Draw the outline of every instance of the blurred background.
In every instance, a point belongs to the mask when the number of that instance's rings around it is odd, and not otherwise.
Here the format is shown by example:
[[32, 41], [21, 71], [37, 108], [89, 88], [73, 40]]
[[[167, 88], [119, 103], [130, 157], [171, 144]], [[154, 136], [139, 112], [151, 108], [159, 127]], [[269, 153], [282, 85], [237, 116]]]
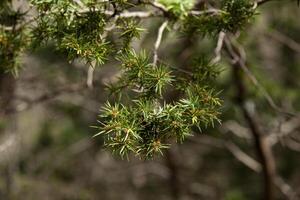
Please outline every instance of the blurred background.
[[[229, 60], [223, 55], [221, 63], [222, 72], [216, 82], [216, 86], [221, 92], [219, 96], [223, 101], [221, 120], [222, 124], [213, 128], [203, 129], [201, 133], [196, 132], [182, 144], [174, 145], [162, 155], [147, 162], [130, 155], [130, 160], [123, 160], [103, 148], [103, 141], [101, 137], [91, 138], [98, 130], [91, 127], [96, 125], [100, 108], [109, 98], [105, 84], [114, 80], [118, 73], [117, 62], [109, 62], [94, 71], [93, 88], [86, 88], [86, 81], [89, 68], [79, 61], [68, 63], [65, 55], [59, 53], [50, 45], [35, 52], [29, 52], [20, 60], [22, 67], [14, 86], [15, 94], [10, 99], [12, 108], [9, 113], [1, 117], [0, 126], [0, 199], [32, 200], [36, 199], [49, 200], [151, 200], [155, 199], [168, 200], [178, 199], [189, 200], [199, 199], [220, 200], [245, 200], [262, 199], [264, 188], [264, 182], [262, 170], [250, 130], [241, 110], [236, 104], [236, 88]], [[238, 40], [243, 45], [247, 59], [247, 65], [260, 84], [271, 96], [273, 101], [282, 108], [297, 114], [289, 115], [276, 111], [269, 105], [260, 89], [250, 81], [246, 81], [249, 93], [246, 103], [271, 146], [275, 160], [277, 175], [275, 181], [275, 199], [300, 199], [300, 119], [299, 115], [300, 107], [300, 28], [299, 24], [300, 12], [294, 1], [273, 1], [260, 7], [259, 12], [254, 21], [240, 35]], [[160, 58], [174, 67], [189, 65], [190, 59], [202, 54], [212, 56], [217, 40], [193, 36], [185, 37], [179, 32], [166, 31], [159, 52]], [[140, 24], [145, 29], [140, 40], [134, 41], [134, 46], [137, 50], [142, 49], [152, 51], [161, 19], [146, 19]]]

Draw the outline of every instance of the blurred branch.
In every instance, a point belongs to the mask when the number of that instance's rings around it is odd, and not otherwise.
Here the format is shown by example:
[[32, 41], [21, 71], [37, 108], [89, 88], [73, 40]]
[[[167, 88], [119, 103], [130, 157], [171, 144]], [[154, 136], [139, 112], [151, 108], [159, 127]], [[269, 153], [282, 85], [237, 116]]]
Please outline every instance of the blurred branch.
[[269, 36], [275, 40], [278, 41], [283, 44], [290, 48], [290, 49], [296, 51], [294, 52], [300, 53], [300, 44], [291, 38], [278, 31], [273, 29], [272, 31], [267, 31], [264, 33], [268, 36]]
[[299, 128], [300, 128], [300, 117], [298, 116], [299, 117], [295, 117], [284, 123], [280, 126], [280, 130], [272, 134], [270, 134], [267, 138], [267, 139], [271, 145], [275, 145], [280, 139], [280, 138], [285, 137], [292, 133]]
[[[202, 135], [201, 138], [195, 138], [189, 139], [193, 142], [199, 143], [219, 148], [225, 148], [239, 161], [247, 167], [257, 173], [261, 173], [263, 166], [256, 160], [240, 149], [237, 145], [232, 142], [228, 142], [221, 139], [214, 138], [210, 136]], [[297, 193], [293, 190], [291, 186], [286, 183], [279, 175], [275, 175], [277, 176], [274, 176], [274, 184], [281, 192], [281, 193], [285, 195], [288, 200], [299, 200]]]
[[238, 160], [254, 171], [256, 172], [260, 172], [262, 167], [261, 167], [260, 163], [259, 163], [248, 155], [249, 154], [244, 153], [238, 146], [231, 142], [226, 142], [225, 144], [228, 149], [235, 157]]
[[257, 5], [261, 5], [270, 1], [273, 1], [271, 0], [259, 0], [255, 3], [257, 3]]
[[249, 129], [243, 126], [236, 121], [231, 120], [223, 123], [222, 124], [220, 127], [220, 131], [222, 131], [224, 133], [231, 132], [235, 135], [240, 138], [247, 139], [252, 139], [250, 135]]
[[0, 159], [1, 163], [5, 163], [4, 162], [5, 157], [9, 157], [9, 155], [8, 155], [11, 148], [16, 146], [17, 144], [18, 139], [16, 135], [14, 134], [12, 134], [8, 136], [9, 137], [4, 139], [4, 140], [5, 141], [0, 144]]
[[[283, 141], [288, 146], [287, 142], [291, 141], [290, 144], [294, 144], [298, 143], [292, 140], [293, 139], [288, 139], [282, 140], [282, 138], [286, 137], [293, 133], [295, 131], [300, 128], [300, 118], [299, 116], [291, 119], [285, 122], [280, 125], [279, 130], [276, 129], [269, 132], [273, 132], [270, 135], [269, 133], [266, 139], [267, 139], [271, 146], [273, 146], [279, 142], [279, 141]], [[251, 138], [249, 135], [250, 131], [248, 128], [244, 127], [237, 122], [235, 121], [230, 120], [225, 122], [221, 125], [220, 130], [224, 133], [231, 132], [238, 137], [244, 139], [251, 140]]]
[[[273, 1], [283, 1], [281, 0], [260, 0], [256, 1], [257, 6], [260, 6], [266, 3]], [[299, 7], [299, 0], [297, 0], [297, 4]]]
[[277, 176], [275, 180], [275, 183], [276, 185], [280, 190], [287, 198], [289, 200], [299, 200], [299, 198], [296, 192], [292, 189], [290, 185], [289, 185], [279, 176]]
[[275, 200], [274, 191], [274, 186], [276, 174], [276, 170], [274, 157], [272, 151], [271, 146], [263, 135], [256, 118], [253, 116], [246, 106], [247, 89], [244, 83], [242, 74], [241, 73], [241, 69], [246, 72], [247, 76], [250, 76], [252, 81], [257, 85], [258, 83], [255, 78], [250, 72], [245, 65], [245, 60], [242, 60], [241, 54], [238, 48], [233, 45], [229, 38], [225, 38], [225, 50], [228, 54], [232, 61], [233, 75], [233, 79], [235, 83], [237, 93], [236, 96], [238, 104], [243, 113], [244, 116], [248, 124], [255, 142], [255, 147], [262, 166], [264, 177], [264, 185], [265, 189], [264, 194], [264, 200]]
[[20, 96], [16, 98], [23, 101], [27, 104], [18, 109], [14, 110], [10, 110], [10, 112], [18, 112], [26, 110], [30, 108], [31, 106], [48, 101], [53, 99], [63, 94], [68, 94], [72, 93], [77, 92], [86, 88], [86, 84], [75, 84], [65, 87], [61, 88], [54, 91], [49, 92], [44, 94], [37, 98], [33, 99], [31, 99], [27, 97], [24, 97]]
[[268, 2], [273, 1], [275, 0], [259, 0], [256, 2], [258, 6], [260, 6]]
[[[262, 168], [261, 164], [247, 154], [242, 151], [238, 146], [231, 142], [230, 142], [225, 143], [225, 144], [227, 148], [235, 157], [238, 160], [246, 166], [252, 170], [258, 173], [260, 173], [262, 169]], [[282, 193], [283, 194], [290, 200], [297, 200], [300, 198], [298, 198], [296, 193], [291, 187], [291, 186], [286, 183], [280, 176], [276, 175], [276, 177], [274, 177], [274, 183]]]
[[285, 139], [285, 145], [290, 149], [294, 151], [300, 152], [300, 143], [291, 139], [287, 139], [286, 141]]
[[240, 45], [235, 41], [231, 41], [229, 41], [228, 37], [226, 40], [225, 38], [226, 48], [225, 48], [227, 52], [231, 57], [232, 61], [233, 64], [239, 66], [237, 67], [243, 70], [243, 71], [254, 85], [260, 90], [263, 96], [264, 96], [271, 108], [277, 112], [288, 115], [295, 116], [296, 116], [296, 114], [291, 112], [286, 111], [279, 107], [275, 102], [269, 93], [260, 83], [254, 75], [249, 69], [246, 65], [245, 60], [245, 53], [243, 47]]

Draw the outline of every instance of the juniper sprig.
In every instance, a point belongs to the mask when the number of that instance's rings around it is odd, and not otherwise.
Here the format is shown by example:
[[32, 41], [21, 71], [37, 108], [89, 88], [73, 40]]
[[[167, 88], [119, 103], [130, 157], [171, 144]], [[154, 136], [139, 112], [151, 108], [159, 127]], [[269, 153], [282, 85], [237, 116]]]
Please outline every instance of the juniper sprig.
[[[58, 51], [63, 52], [70, 61], [77, 59], [83, 60], [89, 65], [97, 62], [97, 66], [102, 65], [110, 59], [114, 59], [120, 63], [119, 69], [121, 73], [117, 82], [107, 85], [111, 94], [117, 94], [119, 98], [115, 99], [115, 103], [107, 103], [102, 109], [99, 120], [99, 135], [104, 135], [105, 145], [124, 158], [130, 151], [143, 158], [149, 158], [169, 147], [173, 141], [182, 142], [187, 136], [192, 135], [193, 126], [200, 128], [215, 124], [218, 119], [221, 102], [213, 86], [213, 82], [220, 72], [219, 67], [206, 58], [195, 59], [194, 65], [189, 67], [187, 71], [183, 70], [180, 66], [170, 66], [158, 58], [158, 49], [161, 42], [168, 39], [161, 36], [165, 30], [179, 30], [188, 35], [195, 34], [202, 36], [214, 36], [221, 32], [235, 32], [244, 28], [253, 17], [256, 7], [248, 0], [223, 0], [212, 5], [207, 3], [199, 9], [194, 0], [159, 0], [155, 1], [149, 0], [141, 1], [119, 0], [106, 1], [90, 0], [31, 0], [31, 9], [35, 10], [36, 15], [23, 17], [26, 13], [5, 9], [0, 9], [0, 71], [11, 72], [16, 74], [19, 69], [16, 64], [19, 56], [27, 49], [33, 50], [49, 44], [54, 45]], [[164, 22], [159, 29], [153, 52], [154, 56], [153, 63], [149, 50], [133, 50], [132, 40], [139, 40], [146, 27], [143, 23], [143, 18], [163, 18]], [[171, 93], [179, 94], [179, 99], [167, 102], [166, 97]], [[1, 8], [12, 8], [11, 1], [4, 1]]]

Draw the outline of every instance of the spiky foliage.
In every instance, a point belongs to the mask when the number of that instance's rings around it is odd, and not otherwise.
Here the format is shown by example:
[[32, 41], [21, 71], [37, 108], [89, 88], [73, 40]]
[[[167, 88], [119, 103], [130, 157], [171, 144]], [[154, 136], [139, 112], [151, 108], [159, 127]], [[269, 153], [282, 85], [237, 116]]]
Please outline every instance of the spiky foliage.
[[[58, 49], [66, 53], [69, 59], [72, 60], [76, 58], [81, 58], [90, 63], [95, 60], [100, 64], [104, 63], [108, 54], [108, 47], [109, 43], [102, 36], [106, 22], [105, 21], [106, 17], [103, 13], [96, 11], [96, 7], [91, 7], [87, 10], [83, 9], [73, 1], [44, 1], [36, 0], [32, 2], [37, 6], [39, 11], [38, 26], [33, 30], [34, 38], [36, 39], [33, 44], [35, 45], [39, 45], [48, 41], [55, 42]], [[89, 1], [86, 6], [90, 5]]]
[[[193, 66], [187, 71], [172, 67], [159, 60], [152, 63], [148, 52], [142, 50], [138, 53], [132, 49], [132, 41], [139, 38], [143, 30], [140, 26], [144, 17], [160, 17], [171, 22], [168, 28], [175, 30], [180, 26], [185, 33], [208, 35], [214, 35], [220, 31], [235, 32], [245, 27], [255, 13], [252, 3], [246, 0], [222, 0], [220, 4], [216, 3], [216, 8], [208, 11], [205, 6], [198, 11], [194, 0], [175, 0], [139, 1], [117, 0], [106, 1], [88, 0], [30, 0], [37, 13], [32, 20], [27, 21], [16, 11], [7, 12], [6, 8], [0, 10], [0, 63], [1, 71], [8, 71], [16, 73], [16, 66], [17, 58], [27, 45], [34, 49], [47, 44], [52, 44], [67, 56], [69, 60], [82, 59], [88, 64], [94, 63], [103, 64], [110, 58], [119, 60], [121, 74], [118, 81], [107, 86], [110, 92], [118, 97], [115, 103], [107, 103], [103, 108], [100, 115], [99, 135], [103, 135], [105, 139], [105, 145], [123, 157], [131, 152], [143, 158], [149, 158], [158, 153], [162, 153], [162, 149], [167, 148], [173, 141], [182, 142], [185, 138], [193, 133], [193, 127], [205, 127], [218, 121], [219, 110], [221, 102], [213, 88], [213, 83], [220, 70], [206, 58], [196, 59]], [[178, 93], [179, 99], [167, 103], [165, 99], [171, 93]], [[2, 4], [11, 8], [11, 1]], [[15, 19], [13, 24], [6, 24]], [[17, 23], [18, 29], [14, 28]]]
[[126, 88], [131, 90], [137, 94], [133, 98], [132, 103], [127, 106], [120, 103], [113, 104], [107, 103], [103, 108], [100, 121], [101, 125], [99, 135], [105, 135], [105, 145], [122, 156], [127, 156], [130, 151], [144, 158], [150, 158], [157, 153], [162, 153], [162, 149], [169, 147], [171, 141], [181, 142], [188, 136], [192, 134], [192, 126], [202, 126], [213, 125], [215, 120], [218, 120], [218, 109], [220, 106], [220, 100], [216, 98], [214, 93], [203, 85], [193, 83], [203, 83], [203, 81], [214, 77], [214, 72], [208, 73], [202, 73], [201, 68], [210, 67], [202, 65], [198, 67], [199, 71], [195, 72], [192, 79], [189, 77], [184, 81], [185, 93], [183, 97], [179, 101], [167, 104], [163, 99], [163, 92], [166, 86], [173, 83], [172, 72], [164, 65], [153, 65], [145, 52], [138, 54], [133, 50], [120, 56], [121, 66], [124, 72], [116, 85], [119, 87], [109, 86], [110, 90], [114, 93]]
[[123, 46], [122, 50], [126, 51], [126, 50], [130, 49], [130, 47], [131, 43], [134, 38], [140, 38], [140, 35], [144, 29], [141, 28], [137, 25], [139, 25], [139, 21], [135, 19], [119, 19], [117, 22], [117, 24], [121, 32], [120, 37], [123, 41]]
[[161, 97], [163, 89], [166, 85], [171, 83], [172, 79], [171, 73], [166, 66], [160, 65], [155, 67], [151, 62], [150, 64], [149, 58], [145, 51], [140, 52], [142, 53], [137, 54], [134, 50], [130, 50], [121, 54], [118, 58], [122, 63], [121, 68], [123, 70], [123, 74], [120, 78], [118, 82], [113, 84], [117, 87], [109, 86], [111, 93], [121, 92], [120, 89], [130, 88], [137, 93], [142, 97], [150, 99], [153, 98], [157, 98]]
[[[138, 27], [138, 20], [131, 18], [114, 20], [114, 16], [131, 5], [126, 0], [119, 0], [107, 2], [100, 2], [91, 0], [81, 1], [80, 2], [71, 0], [61, 1], [49, 0], [51, 1], [37, 0], [32, 0], [32, 4], [36, 6], [39, 12], [39, 15], [36, 20], [38, 24], [33, 30], [33, 38], [32, 47], [38, 47], [49, 42], [55, 42], [57, 49], [67, 54], [67, 57], [71, 60], [78, 58], [82, 59], [88, 63], [92, 63], [94, 61], [101, 65], [105, 63], [110, 53], [114, 53], [118, 52], [118, 49], [128, 49], [133, 38], [138, 37], [143, 29]], [[110, 27], [117, 27], [114, 29], [119, 29], [119, 37], [123, 44], [113, 46], [107, 37]], [[114, 12], [106, 12], [106, 8], [111, 5], [109, 3], [113, 4]]]

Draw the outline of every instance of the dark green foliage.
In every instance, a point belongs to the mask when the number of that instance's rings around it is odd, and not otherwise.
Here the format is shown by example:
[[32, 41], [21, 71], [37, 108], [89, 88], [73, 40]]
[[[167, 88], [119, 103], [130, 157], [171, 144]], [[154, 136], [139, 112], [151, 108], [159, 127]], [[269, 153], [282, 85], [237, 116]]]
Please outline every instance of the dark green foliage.
[[236, 30], [241, 29], [250, 22], [250, 20], [255, 13], [255, 10], [253, 9], [253, 5], [250, 1], [246, 0], [237, 0], [231, 1], [227, 0], [225, 1], [223, 0], [222, 5], [222, 9], [224, 12], [223, 21], [222, 19], [223, 30], [233, 32], [238, 31]]
[[200, 84], [207, 84], [215, 80], [220, 73], [221, 72], [220, 67], [215, 64], [209, 62], [211, 61], [204, 56], [200, 56], [202, 57], [195, 58], [193, 62], [192, 70], [192, 79], [195, 83]]
[[[49, 1], [35, 0], [31, 2], [38, 7], [39, 15], [37, 19], [38, 24], [33, 30], [33, 39], [32, 46], [35, 48], [48, 42], [53, 42], [57, 45], [57, 49], [67, 54], [69, 60], [73, 60], [77, 58], [83, 59], [89, 64], [95, 61], [101, 65], [106, 61], [110, 53], [114, 53], [118, 52], [118, 49], [124, 50], [128, 49], [133, 38], [138, 38], [140, 33], [143, 29], [137, 27], [138, 23], [138, 20], [131, 18], [126, 19], [121, 18], [114, 21], [114, 16], [118, 14], [121, 10], [133, 5], [130, 4], [126, 1], [113, 1], [111, 2], [115, 10], [113, 13], [106, 13], [105, 10], [108, 5], [109, 4], [104, 2], [100, 3], [95, 1], [82, 1], [84, 4], [84, 8], [73, 1]], [[122, 45], [113, 46], [107, 38], [108, 32], [116, 28], [120, 32], [119, 37], [121, 40]]]
[[133, 39], [134, 38], [138, 38], [139, 40], [140, 34], [143, 30], [143, 29], [138, 27], [138, 20], [134, 19], [120, 19], [116, 22], [119, 27], [121, 34], [120, 33], [120, 38], [123, 39], [123, 50], [127, 50], [130, 49], [130, 45]]
[[19, 57], [20, 55], [26, 47], [28, 43], [28, 32], [26, 28], [21, 24], [17, 24], [23, 20], [25, 14], [19, 11], [11, 10], [9, 6], [4, 2], [0, 9], [0, 73], [6, 73], [8, 72], [17, 75], [18, 71], [20, 67], [19, 62]]
[[250, 1], [246, 0], [223, 0], [221, 4], [222, 4], [220, 10], [216, 10], [213, 12], [208, 12], [204, 14], [194, 15], [190, 15], [186, 17], [182, 27], [185, 32], [194, 32], [199, 33], [203, 35], [208, 35], [206, 34], [213, 35], [219, 33], [220, 31], [229, 32], [235, 32], [238, 30], [243, 29], [245, 25], [247, 25], [255, 13], [255, 10], [253, 9], [253, 5]]
[[7, 73], [8, 72], [17, 75], [20, 67], [19, 62], [19, 57], [20, 55], [23, 51], [27, 44], [26, 41], [27, 34], [23, 31], [13, 32], [10, 30], [4, 30], [0, 28], [0, 72], [3, 73], [3, 72]]
[[57, 3], [54, 1], [45, 2], [40, 0], [32, 2], [39, 7], [39, 11], [38, 26], [33, 31], [34, 36], [33, 47], [49, 41], [56, 43], [59, 50], [66, 52], [69, 59], [72, 60], [76, 58], [82, 58], [88, 63], [95, 61], [100, 64], [103, 64], [107, 58], [109, 52], [108, 47], [109, 43], [102, 36], [106, 22], [105, 23], [106, 16], [100, 12], [99, 12], [93, 7], [87, 10], [82, 9], [72, 1], [58, 1]]

